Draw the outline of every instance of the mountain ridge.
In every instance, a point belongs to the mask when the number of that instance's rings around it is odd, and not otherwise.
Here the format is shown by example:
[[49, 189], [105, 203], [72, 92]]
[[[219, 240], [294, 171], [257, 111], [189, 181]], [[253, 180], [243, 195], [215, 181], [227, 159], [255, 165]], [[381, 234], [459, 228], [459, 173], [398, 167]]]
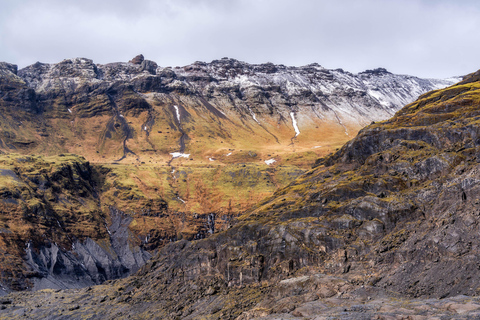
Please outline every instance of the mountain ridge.
[[[45, 288], [45, 280], [56, 283], [55, 288], [68, 287], [71, 279], [62, 278], [75, 268], [82, 271], [76, 275], [86, 284], [98, 283], [134, 271], [143, 264], [149, 255], [171, 241], [199, 239], [233, 227], [235, 219], [250, 206], [290, 183], [314, 164], [316, 159], [339, 147], [363, 126], [395, 112], [403, 102], [438, 85], [445, 86], [450, 81], [437, 82], [408, 76], [398, 76], [379, 69], [355, 75], [339, 70], [328, 70], [316, 65], [295, 68], [269, 64], [251, 65], [230, 59], [215, 60], [211, 63], [197, 63], [181, 68], [163, 68], [148, 60], [135, 58], [129, 63], [98, 65], [87, 59], [77, 57], [54, 64], [37, 63], [21, 70], [10, 64], [0, 63], [0, 110], [0, 149], [5, 153], [1, 159], [8, 169], [19, 174], [2, 176], [7, 186], [1, 196], [4, 203], [17, 206], [19, 215], [11, 218], [4, 211], [2, 225], [6, 230], [27, 227], [30, 233], [22, 233], [15, 243], [15, 251], [31, 249], [30, 267], [15, 270], [15, 288]], [[69, 163], [67, 172], [74, 172], [80, 165], [88, 168], [92, 185], [79, 195], [63, 192], [58, 183], [64, 183], [68, 190], [84, 189], [76, 173], [58, 182], [57, 168], [64, 168], [66, 158]], [[88, 236], [89, 229], [72, 223], [73, 214], [78, 214], [102, 235], [97, 239]], [[81, 210], [72, 211], [67, 201], [79, 202]], [[64, 239], [58, 242], [49, 235], [55, 231]], [[63, 237], [68, 228], [76, 230], [71, 238]], [[119, 243], [132, 245], [131, 251], [123, 251]], [[45, 219], [40, 228], [35, 228], [37, 219]], [[109, 234], [115, 225], [116, 238]], [[67, 153], [80, 153], [84, 158]], [[37, 239], [27, 248], [30, 239]], [[10, 158], [11, 152], [19, 153]]]

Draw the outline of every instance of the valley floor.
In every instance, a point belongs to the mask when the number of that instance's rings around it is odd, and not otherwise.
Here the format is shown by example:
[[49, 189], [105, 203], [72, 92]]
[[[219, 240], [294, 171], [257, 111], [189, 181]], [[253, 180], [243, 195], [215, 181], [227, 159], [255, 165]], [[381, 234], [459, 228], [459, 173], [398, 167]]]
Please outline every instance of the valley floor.
[[[321, 299], [317, 296], [330, 287], [327, 285], [317, 292], [311, 291], [296, 295], [292, 293], [277, 300], [272, 298], [280, 294], [257, 288], [264, 293], [262, 301], [249, 310], [244, 310], [240, 315], [221, 311], [205, 314], [201, 306], [207, 304], [215, 304], [235, 294], [235, 288], [230, 292], [207, 293], [198, 301], [192, 301], [190, 315], [183, 313], [165, 315], [161, 305], [156, 301], [148, 301], [132, 304], [122, 294], [123, 288], [115, 286], [116, 291], [106, 286], [99, 286], [81, 289], [63, 290], [43, 290], [35, 292], [19, 292], [11, 294], [0, 299], [0, 319], [169, 319], [228, 319], [249, 320], [253, 319], [264, 320], [316, 320], [339, 319], [347, 320], [372, 319], [394, 320], [399, 319], [413, 319], [417, 320], [430, 319], [480, 319], [480, 296], [471, 297], [462, 295], [441, 299], [407, 299], [374, 287], [362, 286], [350, 292], [330, 292], [333, 296]], [[283, 283], [291, 282], [288, 286], [298, 286], [305, 277], [285, 279]], [[330, 283], [348, 285], [346, 280], [325, 276]]]

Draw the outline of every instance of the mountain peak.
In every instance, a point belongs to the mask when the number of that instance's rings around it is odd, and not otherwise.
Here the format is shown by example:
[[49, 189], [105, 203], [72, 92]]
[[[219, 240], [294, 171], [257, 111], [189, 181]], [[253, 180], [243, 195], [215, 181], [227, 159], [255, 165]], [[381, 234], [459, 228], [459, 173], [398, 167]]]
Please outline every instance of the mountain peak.
[[131, 60], [130, 59], [129, 63], [140, 65], [144, 60], [144, 58], [143, 54], [140, 54], [136, 56]]
[[17, 75], [18, 70], [18, 66], [17, 65], [5, 62], [0, 62], [0, 70], [2, 70], [13, 73], [15, 75]]
[[391, 74], [387, 69], [383, 68], [376, 68], [374, 69], [368, 69], [364, 71], [359, 73], [361, 75], [376, 75]]

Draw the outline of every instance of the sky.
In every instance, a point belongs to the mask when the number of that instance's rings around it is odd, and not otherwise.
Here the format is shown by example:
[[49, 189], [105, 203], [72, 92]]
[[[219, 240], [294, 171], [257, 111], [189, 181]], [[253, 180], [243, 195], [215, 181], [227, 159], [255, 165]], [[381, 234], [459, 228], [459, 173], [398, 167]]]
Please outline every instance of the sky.
[[430, 78], [441, 78], [464, 75], [480, 69], [480, 1], [474, 0], [204, 0], [0, 0], [0, 60], [16, 64], [21, 68], [36, 62], [56, 63], [68, 58], [85, 57], [101, 64], [128, 60], [141, 53], [161, 66], [183, 66], [198, 61], [208, 62], [225, 57], [233, 58], [250, 63], [272, 63], [290, 66], [301, 66], [316, 62], [328, 69], [340, 68], [355, 73], [379, 67], [385, 68], [391, 72]]

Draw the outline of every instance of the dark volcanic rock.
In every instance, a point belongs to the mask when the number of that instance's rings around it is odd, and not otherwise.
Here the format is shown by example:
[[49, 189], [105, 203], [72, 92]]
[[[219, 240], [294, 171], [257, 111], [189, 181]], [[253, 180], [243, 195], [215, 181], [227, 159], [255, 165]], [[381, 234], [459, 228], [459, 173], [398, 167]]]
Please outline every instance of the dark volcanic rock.
[[144, 57], [143, 54], [140, 54], [138, 55], [128, 62], [130, 63], [140, 65], [144, 61]]
[[148, 71], [150, 74], [155, 75], [156, 75], [156, 72], [158, 65], [154, 62], [150, 60], [143, 60], [141, 64], [141, 71]]

